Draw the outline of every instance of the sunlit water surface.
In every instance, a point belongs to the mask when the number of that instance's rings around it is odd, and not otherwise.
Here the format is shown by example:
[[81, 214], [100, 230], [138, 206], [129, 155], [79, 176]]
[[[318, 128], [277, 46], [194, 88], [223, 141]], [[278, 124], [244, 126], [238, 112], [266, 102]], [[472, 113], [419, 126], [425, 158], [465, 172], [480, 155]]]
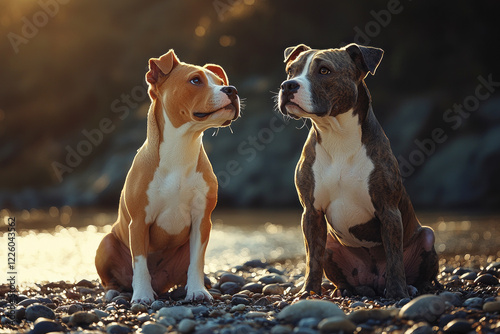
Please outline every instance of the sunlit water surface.
[[[7, 257], [9, 240], [5, 224], [0, 231], [0, 265], [7, 279], [9, 272], [15, 272], [18, 285], [47, 281], [77, 281], [81, 279], [98, 279], [94, 264], [95, 252], [103, 236], [110, 231], [115, 216], [115, 212], [77, 212], [67, 208], [57, 209], [53, 208], [47, 212], [36, 210], [11, 213], [4, 210], [0, 213], [6, 223], [11, 216], [16, 217], [17, 236], [15, 242], [16, 261], [14, 270], [9, 269]], [[225, 270], [253, 259], [261, 259], [269, 262], [293, 260], [305, 255], [300, 223], [300, 211], [241, 211], [233, 210], [216, 212], [213, 217], [214, 223], [206, 255], [205, 272]], [[436, 250], [443, 256], [456, 256], [490, 255], [493, 261], [500, 257], [500, 228], [496, 217], [443, 216], [434, 214], [419, 215], [422, 223], [433, 227], [436, 233]]]

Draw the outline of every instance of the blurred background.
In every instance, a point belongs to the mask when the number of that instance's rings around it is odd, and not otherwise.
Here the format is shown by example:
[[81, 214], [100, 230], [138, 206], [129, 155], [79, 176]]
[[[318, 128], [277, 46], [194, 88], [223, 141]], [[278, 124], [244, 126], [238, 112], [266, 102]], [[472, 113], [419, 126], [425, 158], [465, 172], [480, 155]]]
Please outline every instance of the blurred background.
[[427, 2], [403, 0], [350, 1], [232, 0], [153, 0], [135, 1], [3, 0], [0, 4], [0, 185], [0, 209], [16, 210], [51, 209], [59, 216], [72, 208], [108, 209], [115, 214], [124, 180], [134, 155], [145, 139], [147, 110], [149, 105], [144, 78], [149, 57], [158, 57], [173, 47], [181, 61], [202, 65], [210, 61], [223, 66], [245, 102], [244, 116], [228, 128], [206, 131], [204, 141], [219, 183], [219, 208], [299, 209], [299, 205], [293, 182], [294, 169], [308, 131], [308, 124], [301, 121], [288, 121], [276, 112], [274, 98], [284, 78], [283, 49], [303, 42], [314, 48], [336, 48], [352, 42], [383, 48], [386, 52], [375, 76], [365, 79], [373, 97], [374, 111], [390, 139], [409, 193], [418, 211], [498, 212], [500, 201], [500, 82], [498, 1]]

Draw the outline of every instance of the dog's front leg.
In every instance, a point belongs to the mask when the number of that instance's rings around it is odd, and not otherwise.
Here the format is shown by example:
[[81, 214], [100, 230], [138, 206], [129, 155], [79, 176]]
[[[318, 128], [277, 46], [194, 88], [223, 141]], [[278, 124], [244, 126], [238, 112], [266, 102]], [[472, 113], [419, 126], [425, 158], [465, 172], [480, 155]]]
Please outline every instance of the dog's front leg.
[[386, 298], [392, 298], [396, 299], [409, 297], [407, 290], [406, 279], [404, 268], [403, 255], [403, 228], [401, 216], [399, 209], [383, 209], [377, 215], [382, 224], [381, 235], [387, 262], [386, 271], [386, 290], [385, 294]]
[[149, 304], [154, 301], [154, 297], [155, 293], [151, 284], [151, 278], [148, 267], [147, 262], [149, 243], [149, 229], [143, 221], [132, 220], [129, 225], [129, 242], [132, 259], [133, 274], [132, 283], [133, 293], [132, 302]]
[[205, 253], [208, 242], [212, 224], [211, 222], [210, 213], [206, 212], [209, 210], [204, 210], [202, 217], [197, 217], [194, 215], [190, 233], [190, 262], [188, 268], [186, 290], [186, 300], [191, 301], [211, 301], [213, 298], [204, 286], [204, 265]]
[[303, 293], [311, 294], [313, 292], [317, 294], [322, 294], [321, 287], [323, 273], [323, 262], [326, 243], [327, 231], [326, 221], [323, 213], [317, 210], [312, 207], [308, 208], [306, 207], [302, 216], [302, 227], [306, 251], [306, 272], [304, 288], [302, 290]]

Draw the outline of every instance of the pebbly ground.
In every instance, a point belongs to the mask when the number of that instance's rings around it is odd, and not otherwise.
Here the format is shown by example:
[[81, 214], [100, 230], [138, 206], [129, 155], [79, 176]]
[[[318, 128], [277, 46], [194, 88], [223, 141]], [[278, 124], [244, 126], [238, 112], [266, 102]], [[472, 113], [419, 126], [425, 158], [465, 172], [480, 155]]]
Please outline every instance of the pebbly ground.
[[22, 332], [39, 333], [60, 332], [83, 333], [129, 333], [133, 332], [151, 334], [171, 332], [205, 334], [217, 333], [224, 334], [268, 333], [277, 334], [295, 333], [300, 334], [331, 333], [406, 333], [410, 334], [441, 333], [500, 333], [500, 259], [495, 256], [466, 256], [441, 257], [439, 279], [444, 289], [411, 299], [393, 300], [372, 296], [330, 297], [334, 287], [327, 281], [323, 282], [323, 296], [312, 296], [305, 300], [299, 300], [298, 293], [303, 282], [305, 265], [303, 258], [277, 263], [264, 263], [259, 260], [250, 261], [229, 270], [209, 273], [206, 278], [206, 284], [214, 298], [214, 303], [196, 304], [183, 302], [183, 288], [178, 289], [161, 296], [152, 305], [130, 304], [130, 293], [121, 293], [111, 290], [106, 293], [97, 281], [82, 280], [76, 283], [60, 282], [43, 283], [21, 288], [14, 297], [7, 300], [9, 287], [5, 285], [0, 286], [0, 309], [2, 332], [13, 333]]

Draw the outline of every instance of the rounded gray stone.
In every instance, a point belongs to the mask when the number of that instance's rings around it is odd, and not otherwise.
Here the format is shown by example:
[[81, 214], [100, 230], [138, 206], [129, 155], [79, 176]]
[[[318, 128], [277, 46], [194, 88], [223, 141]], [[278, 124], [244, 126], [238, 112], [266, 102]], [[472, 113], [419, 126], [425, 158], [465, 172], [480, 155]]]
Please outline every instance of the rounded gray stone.
[[168, 329], [168, 328], [158, 323], [147, 321], [149, 322], [144, 323], [141, 328], [143, 334], [162, 334], [167, 333]]
[[48, 307], [44, 305], [38, 304], [32, 304], [26, 308], [25, 315], [26, 319], [29, 321], [34, 321], [39, 318], [44, 317], [42, 318], [55, 319], [55, 314], [53, 310]]
[[84, 311], [80, 311], [71, 315], [70, 319], [69, 319], [72, 324], [79, 326], [86, 326], [99, 321], [99, 317], [94, 313], [92, 313]]
[[120, 292], [116, 290], [111, 289], [106, 292], [104, 297], [104, 301], [108, 303], [109, 302], [110, 302], [116, 297], [120, 295]]
[[179, 332], [187, 334], [193, 332], [195, 328], [197, 322], [191, 319], [184, 319], [182, 320], [181, 320], [178, 326], [178, 328]]
[[323, 300], [301, 300], [293, 304], [286, 307], [278, 314], [276, 318], [280, 320], [284, 320], [288, 322], [297, 322], [304, 318], [311, 317], [315, 317], [321, 319], [337, 316], [345, 317], [344, 313], [337, 305], [332, 302], [327, 301]]
[[174, 319], [176, 322], [186, 318], [193, 318], [194, 316], [190, 308], [188, 308], [184, 306], [176, 306], [172, 307], [164, 307], [158, 311], [156, 316], [158, 320], [159, 319], [164, 317], [167, 318]]
[[262, 293], [265, 295], [282, 295], [284, 292], [284, 288], [277, 284], [270, 284], [268, 285], [267, 285], [263, 288]]
[[441, 298], [446, 302], [448, 302], [454, 306], [461, 306], [462, 303], [460, 297], [455, 293], [449, 291], [445, 291], [439, 294], [440, 299]]
[[342, 331], [344, 333], [353, 333], [356, 329], [357, 326], [352, 322], [343, 316], [334, 316], [336, 317], [331, 317], [324, 319], [318, 324], [318, 328], [320, 331], [320, 333], [327, 333], [338, 332]]
[[446, 309], [446, 305], [444, 300], [440, 297], [433, 295], [427, 294], [418, 297], [414, 299], [408, 303], [400, 310], [399, 315], [402, 318], [414, 320], [416, 321], [423, 320], [431, 323], [435, 321], [444, 313]]

